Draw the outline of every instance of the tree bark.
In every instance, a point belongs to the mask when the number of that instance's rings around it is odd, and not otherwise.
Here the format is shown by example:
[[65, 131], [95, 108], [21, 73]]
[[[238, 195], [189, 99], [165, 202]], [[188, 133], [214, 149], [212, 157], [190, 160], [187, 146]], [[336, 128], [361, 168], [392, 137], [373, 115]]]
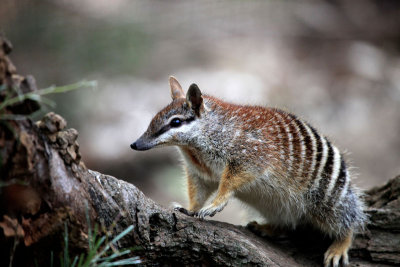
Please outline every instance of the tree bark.
[[[63, 246], [64, 222], [68, 226], [70, 254], [77, 254], [87, 250], [88, 216], [92, 224], [100, 224], [110, 235], [116, 235], [132, 224], [135, 229], [117, 243], [116, 248], [137, 247], [132, 253], [141, 257], [144, 266], [212, 266], [216, 265], [237, 266], [321, 266], [324, 252], [331, 241], [311, 229], [301, 228], [280, 239], [268, 239], [257, 236], [246, 228], [226, 223], [189, 217], [171, 209], [166, 209], [155, 203], [133, 185], [113, 177], [87, 169], [81, 159], [77, 142], [78, 132], [73, 129], [66, 129], [65, 119], [53, 113], [49, 113], [40, 121], [35, 123], [25, 117], [17, 120], [0, 120], [1, 191], [0, 216], [1, 266], [8, 266], [11, 260], [14, 266], [50, 265], [51, 252], [55, 255], [55, 264]], [[370, 220], [364, 232], [356, 236], [350, 254], [352, 266], [375, 266], [400, 265], [400, 175], [383, 186], [364, 192]], [[19, 76], [7, 55], [11, 50], [11, 45], [4, 38], [0, 38], [0, 83], [9, 89], [17, 86], [25, 92], [36, 90], [33, 78]], [[29, 114], [39, 106], [33, 101], [25, 101], [3, 109], [3, 114]], [[0, 94], [0, 101], [5, 100], [5, 89]]]

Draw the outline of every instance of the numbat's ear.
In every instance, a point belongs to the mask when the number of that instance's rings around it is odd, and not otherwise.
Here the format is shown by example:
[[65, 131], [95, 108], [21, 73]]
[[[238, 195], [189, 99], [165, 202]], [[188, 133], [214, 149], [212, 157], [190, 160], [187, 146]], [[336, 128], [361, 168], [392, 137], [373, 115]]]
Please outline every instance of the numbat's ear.
[[200, 116], [200, 111], [202, 107], [203, 101], [202, 95], [200, 90], [198, 86], [196, 84], [192, 84], [189, 88], [187, 93], [186, 96], [186, 100], [189, 105], [195, 112], [197, 116]]
[[185, 98], [185, 95], [183, 90], [181, 86], [175, 77], [171, 76], [170, 75], [169, 80], [171, 92], [171, 96], [173, 100], [180, 98]]

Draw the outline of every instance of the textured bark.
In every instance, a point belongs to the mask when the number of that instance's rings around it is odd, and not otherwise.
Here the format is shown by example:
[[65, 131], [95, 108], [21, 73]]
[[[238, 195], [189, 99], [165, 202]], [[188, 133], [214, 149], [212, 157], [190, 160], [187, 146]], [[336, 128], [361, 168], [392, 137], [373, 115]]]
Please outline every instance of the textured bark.
[[[15, 266], [32, 266], [36, 261], [39, 266], [49, 265], [51, 250], [57, 255], [62, 248], [65, 221], [69, 230], [69, 243], [71, 254], [83, 252], [87, 247], [87, 212], [92, 223], [98, 223], [114, 235], [121, 232], [129, 225], [134, 225], [134, 230], [121, 240], [116, 246], [122, 248], [136, 246], [140, 248], [132, 253], [140, 256], [144, 265], [152, 266], [165, 265], [178, 265], [209, 266], [213, 265], [240, 266], [321, 266], [322, 256], [330, 241], [319, 233], [306, 228], [298, 229], [284, 238], [272, 240], [257, 236], [244, 227], [208, 220], [203, 221], [189, 217], [172, 210], [163, 208], [149, 199], [133, 185], [110, 176], [87, 169], [81, 159], [77, 142], [78, 132], [73, 129], [66, 129], [66, 123], [63, 118], [53, 113], [49, 113], [40, 122], [34, 123], [28, 119], [0, 121], [1, 176], [0, 237], [0, 266], [8, 266], [11, 258]], [[400, 265], [400, 175], [383, 186], [366, 192], [365, 197], [369, 207], [370, 222], [364, 233], [356, 236], [353, 247], [350, 253], [352, 266], [379, 266]], [[35, 90], [33, 78], [26, 79], [15, 74], [15, 70], [7, 56], [11, 49], [9, 43], [0, 38], [0, 82], [10, 88], [14, 86], [24, 86], [25, 90]], [[9, 114], [27, 114], [37, 109], [36, 102], [26, 101], [8, 108], [5, 112]], [[0, 100], [5, 98], [2, 94]]]

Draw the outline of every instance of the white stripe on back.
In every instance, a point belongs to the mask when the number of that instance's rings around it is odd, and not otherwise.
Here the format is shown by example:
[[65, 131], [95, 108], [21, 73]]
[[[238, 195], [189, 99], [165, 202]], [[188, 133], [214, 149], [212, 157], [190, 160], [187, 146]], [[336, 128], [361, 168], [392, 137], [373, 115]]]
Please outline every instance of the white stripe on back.
[[340, 195], [335, 204], [335, 206], [338, 205], [345, 196], [347, 192], [349, 184], [349, 173], [347, 169], [346, 168], [345, 178], [345, 182]]
[[303, 123], [303, 124], [306, 129], [308, 134], [312, 141], [312, 162], [309, 171], [308, 180], [311, 180], [312, 178], [312, 174], [313, 174], [316, 163], [317, 145], [316, 137], [314, 135], [312, 131], [308, 125], [306, 124], [308, 123]]
[[334, 153], [333, 165], [332, 172], [330, 176], [330, 178], [327, 190], [326, 191], [324, 200], [326, 201], [330, 195], [336, 183], [337, 179], [339, 175], [341, 164], [341, 156], [339, 151], [336, 146], [331, 145], [333, 149]]
[[322, 155], [319, 168], [314, 183], [313, 187], [314, 189], [318, 189], [320, 180], [321, 180], [323, 169], [325, 168], [326, 160], [327, 162], [328, 151], [328, 147], [326, 139], [322, 135], [318, 135], [320, 136], [320, 140], [322, 144]]
[[303, 172], [305, 157], [305, 153], [306, 149], [304, 142], [304, 137], [301, 132], [299, 127], [295, 119], [294, 119], [289, 123], [291, 123], [295, 126], [297, 135], [298, 136], [300, 137], [300, 156], [299, 154], [300, 160], [300, 164], [299, 164], [297, 172], [300, 174]]
[[274, 113], [279, 117], [279, 120], [280, 122], [283, 126], [288, 137], [289, 151], [289, 160], [287, 168], [289, 175], [292, 171], [292, 164], [294, 160], [293, 153], [293, 136], [287, 123], [285, 121], [282, 115], [278, 112]]

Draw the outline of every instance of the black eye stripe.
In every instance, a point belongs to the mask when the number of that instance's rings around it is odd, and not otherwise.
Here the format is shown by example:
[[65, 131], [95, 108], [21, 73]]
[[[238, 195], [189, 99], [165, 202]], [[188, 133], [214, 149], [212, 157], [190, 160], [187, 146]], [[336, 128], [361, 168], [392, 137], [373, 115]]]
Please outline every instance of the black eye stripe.
[[195, 118], [196, 117], [191, 117], [184, 119], [186, 118], [177, 117], [173, 118], [170, 122], [170, 125], [173, 121], [178, 120], [179, 120], [181, 124], [188, 123], [194, 120]]
[[194, 115], [193, 117], [190, 117], [185, 120], [186, 123], [189, 123], [195, 120], [195, 119]]
[[[195, 120], [195, 118], [194, 116], [186, 119], [178, 118], [178, 117], [171, 120], [171, 122], [167, 125], [163, 126], [159, 131], [154, 134], [154, 137], [157, 137], [166, 132], [172, 128], [177, 128], [182, 125], [185, 124], [187, 124]], [[177, 127], [172, 127], [171, 124], [172, 121], [176, 119], [179, 119], [181, 122], [179, 126]]]

